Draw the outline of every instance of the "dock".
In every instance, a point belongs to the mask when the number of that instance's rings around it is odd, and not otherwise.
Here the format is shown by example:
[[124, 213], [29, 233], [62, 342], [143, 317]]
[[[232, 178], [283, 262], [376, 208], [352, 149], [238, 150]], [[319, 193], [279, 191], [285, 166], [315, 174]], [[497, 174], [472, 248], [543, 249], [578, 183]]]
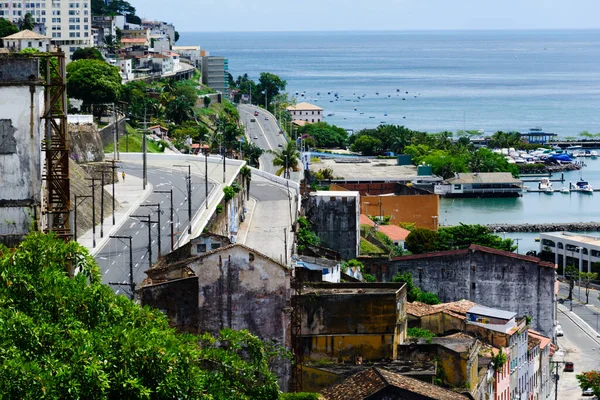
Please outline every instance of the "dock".
[[[549, 192], [545, 190], [533, 189], [529, 189], [525, 191], [528, 193], [542, 193]], [[570, 189], [570, 193], [574, 193], [580, 192], [585, 194], [590, 193], [579, 189]], [[560, 190], [561, 189], [553, 189], [552, 192], [555, 193], [561, 193]], [[593, 192], [600, 192], [600, 189], [593, 189]]]

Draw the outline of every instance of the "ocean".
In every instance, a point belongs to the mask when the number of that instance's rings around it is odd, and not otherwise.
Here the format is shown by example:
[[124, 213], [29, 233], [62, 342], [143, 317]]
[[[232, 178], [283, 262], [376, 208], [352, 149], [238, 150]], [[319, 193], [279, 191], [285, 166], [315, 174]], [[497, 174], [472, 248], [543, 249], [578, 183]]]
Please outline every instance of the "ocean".
[[[377, 127], [381, 122], [404, 125], [412, 129], [430, 132], [466, 130], [482, 130], [488, 135], [498, 130], [526, 132], [534, 126], [564, 136], [577, 136], [582, 130], [600, 133], [600, 30], [563, 30], [555, 31], [329, 32], [247, 33], [181, 33], [180, 45], [198, 45], [213, 54], [229, 58], [229, 71], [235, 78], [247, 72], [255, 81], [261, 72], [273, 72], [287, 81], [287, 91], [293, 95], [298, 92], [297, 101], [310, 101], [324, 108], [327, 122], [352, 130]], [[526, 193], [519, 199], [441, 199], [439, 224], [454, 225], [460, 223], [500, 223], [583, 222], [600, 220], [599, 193], [588, 195], [574, 193], [567, 195], [556, 192], [552, 195], [541, 193]], [[596, 188], [600, 188], [600, 161], [586, 158], [582, 176]], [[534, 241], [536, 233], [504, 235], [523, 239], [519, 245], [521, 252], [540, 248]], [[565, 186], [579, 179], [579, 172], [567, 172]], [[535, 188], [535, 183], [525, 183]]]
[[558, 31], [438, 31], [352, 32], [216, 33], [182, 32], [179, 45], [198, 45], [213, 54], [229, 58], [229, 71], [235, 77], [247, 73], [256, 80], [261, 72], [273, 72], [287, 81], [287, 91], [292, 94], [298, 93], [298, 101], [309, 101], [325, 108], [326, 121], [347, 129], [373, 128], [383, 122], [431, 132], [466, 130], [482, 130], [488, 134], [500, 130], [516, 130], [522, 132], [537, 126], [563, 136], [577, 136], [582, 130], [600, 133], [600, 30], [562, 30]]

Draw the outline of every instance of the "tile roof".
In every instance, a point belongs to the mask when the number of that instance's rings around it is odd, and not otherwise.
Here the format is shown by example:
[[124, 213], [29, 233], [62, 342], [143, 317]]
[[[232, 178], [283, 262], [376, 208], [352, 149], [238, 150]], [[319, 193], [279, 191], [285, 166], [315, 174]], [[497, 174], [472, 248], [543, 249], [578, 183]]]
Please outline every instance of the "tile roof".
[[399, 261], [419, 259], [424, 259], [454, 255], [461, 255], [468, 254], [469, 251], [478, 251], [522, 260], [535, 263], [543, 267], [547, 267], [555, 269], [555, 265], [553, 263], [542, 261], [539, 258], [491, 248], [475, 244], [471, 244], [468, 248], [453, 250], [433, 252], [421, 254], [416, 254], [405, 256], [401, 256], [393, 258], [392, 261]]
[[402, 241], [406, 240], [406, 238], [411, 232], [408, 230], [396, 225], [381, 225], [378, 227], [378, 231], [384, 234], [393, 241]]
[[366, 399], [385, 388], [391, 386], [406, 392], [413, 393], [423, 396], [424, 399], [445, 400], [454, 400], [467, 399], [469, 398], [459, 393], [455, 392], [415, 379], [374, 367], [353, 375], [340, 383], [329, 387], [322, 391], [321, 393], [326, 400], [361, 400]]
[[541, 340], [532, 336], [528, 336], [528, 351], [530, 351], [537, 346], [540, 346], [541, 349]]
[[406, 313], [412, 315], [419, 317], [427, 315], [431, 315], [436, 313], [443, 312], [461, 319], [466, 319], [466, 312], [471, 308], [477, 304], [468, 300], [463, 299], [458, 301], [446, 303], [442, 303], [437, 305], [429, 305], [419, 302], [406, 303]]
[[528, 337], [533, 337], [539, 340], [540, 340], [540, 349], [543, 349], [550, 344], [551, 344], [551, 339], [532, 329], [529, 329]]
[[317, 106], [309, 103], [307, 102], [302, 102], [295, 105], [296, 106], [291, 106], [287, 107], [288, 112], [289, 111], [297, 111], [302, 110], [302, 111], [306, 110], [313, 111], [321, 111], [324, 109], [322, 108]]
[[124, 43], [148, 43], [148, 40], [145, 38], [121, 38], [121, 42]]
[[27, 39], [35, 40], [39, 40], [50, 39], [49, 37], [41, 35], [37, 33], [30, 30], [23, 30], [21, 31], [16, 33], [8, 36], [3, 37], [3, 39], [16, 40], [29, 40]]
[[373, 227], [375, 226], [375, 222], [373, 221], [367, 216], [363, 214], [360, 214], [360, 224], [363, 225], [369, 225], [369, 226]]
[[456, 173], [457, 176], [447, 180], [448, 183], [455, 184], [459, 183], [462, 184], [470, 184], [493, 183], [522, 183], [519, 179], [514, 178], [511, 173], [507, 172], [481, 172], [479, 173]]

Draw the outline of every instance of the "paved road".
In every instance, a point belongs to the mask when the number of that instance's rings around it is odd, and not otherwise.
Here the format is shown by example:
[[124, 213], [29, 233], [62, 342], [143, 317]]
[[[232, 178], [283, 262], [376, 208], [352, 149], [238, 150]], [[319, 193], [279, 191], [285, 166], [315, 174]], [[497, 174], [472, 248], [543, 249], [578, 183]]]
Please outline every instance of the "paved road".
[[563, 399], [567, 400], [585, 398], [581, 396], [581, 390], [575, 376], [583, 371], [596, 370], [600, 368], [600, 340], [596, 341], [587, 334], [568, 317], [569, 311], [559, 311], [558, 316], [558, 320], [561, 325], [564, 332], [564, 336], [557, 339], [560, 350], [555, 354], [554, 361], [570, 361], [574, 363], [575, 372], [564, 372], [562, 363], [559, 366], [559, 376], [558, 399]]
[[[186, 183], [187, 168], [160, 168], [149, 166], [148, 171], [148, 180], [153, 186], [155, 190], [168, 190], [173, 189], [174, 217], [175, 224], [176, 242], [179, 232], [186, 231], [189, 223]], [[144, 272], [149, 266], [149, 262], [156, 261], [158, 254], [158, 246], [159, 228], [157, 223], [153, 223], [151, 228], [152, 260], [149, 260], [148, 245], [148, 224], [132, 218], [121, 227], [115, 236], [133, 236], [133, 268], [134, 282], [139, 283], [146, 277]], [[111, 239], [101, 251], [97, 254], [96, 259], [103, 274], [103, 282], [129, 282], [129, 248], [128, 240]], [[162, 253], [168, 253], [171, 249], [170, 222], [170, 194], [162, 194], [152, 193], [145, 203], [161, 204], [161, 220], [160, 233]], [[192, 219], [198, 208], [202, 206], [205, 200], [205, 189], [203, 174], [192, 167]], [[142, 177], [142, 168], [140, 164], [123, 162], [122, 168], [128, 175]], [[132, 215], [150, 215], [153, 221], [157, 220], [157, 208], [140, 206]], [[117, 292], [130, 294], [129, 288], [125, 286], [116, 287]], [[209, 181], [209, 195], [216, 186]]]
[[[246, 128], [246, 133], [250, 141], [265, 150], [265, 152], [260, 159], [260, 169], [273, 174], [280, 168], [274, 167], [272, 163], [274, 156], [266, 151], [270, 150], [276, 150], [287, 144], [287, 142], [284, 135], [279, 133], [280, 130], [272, 115], [255, 106], [247, 105], [239, 105], [239, 110], [240, 116]], [[292, 172], [291, 180], [298, 182], [301, 174], [298, 172]], [[251, 122], [251, 119], [255, 119], [255, 122]], [[258, 112], [258, 116], [253, 115]]]
[[[580, 317], [593, 329], [600, 335], [600, 302], [598, 298], [599, 291], [592, 289], [590, 290], [589, 299], [589, 304], [585, 305], [585, 288], [581, 287], [581, 302], [578, 301], [579, 297], [579, 287], [576, 285], [573, 290], [573, 297], [574, 299], [572, 307], [574, 312]], [[561, 282], [559, 288], [559, 297], [566, 298], [568, 297], [568, 284]], [[564, 305], [568, 308], [570, 308], [569, 302], [565, 301]]]

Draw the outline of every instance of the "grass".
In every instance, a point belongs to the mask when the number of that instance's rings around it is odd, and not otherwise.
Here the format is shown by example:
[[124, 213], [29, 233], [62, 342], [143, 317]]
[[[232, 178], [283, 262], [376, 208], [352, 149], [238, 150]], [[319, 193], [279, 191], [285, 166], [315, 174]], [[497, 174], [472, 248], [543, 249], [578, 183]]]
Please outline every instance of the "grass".
[[[128, 142], [128, 148], [129, 152], [142, 152], [142, 134], [135, 132], [135, 130], [131, 131], [128, 126], [128, 135], [121, 136], [119, 143], [119, 152], [126, 152], [127, 146], [127, 140]], [[148, 153], [160, 153], [162, 152], [157, 144], [151, 140], [147, 140], [147, 149]], [[104, 149], [104, 153], [113, 153], [113, 144], [111, 141]]]
[[361, 237], [360, 246], [360, 253], [363, 254], [383, 254], [384, 252], [383, 250], [369, 242], [365, 239]]

